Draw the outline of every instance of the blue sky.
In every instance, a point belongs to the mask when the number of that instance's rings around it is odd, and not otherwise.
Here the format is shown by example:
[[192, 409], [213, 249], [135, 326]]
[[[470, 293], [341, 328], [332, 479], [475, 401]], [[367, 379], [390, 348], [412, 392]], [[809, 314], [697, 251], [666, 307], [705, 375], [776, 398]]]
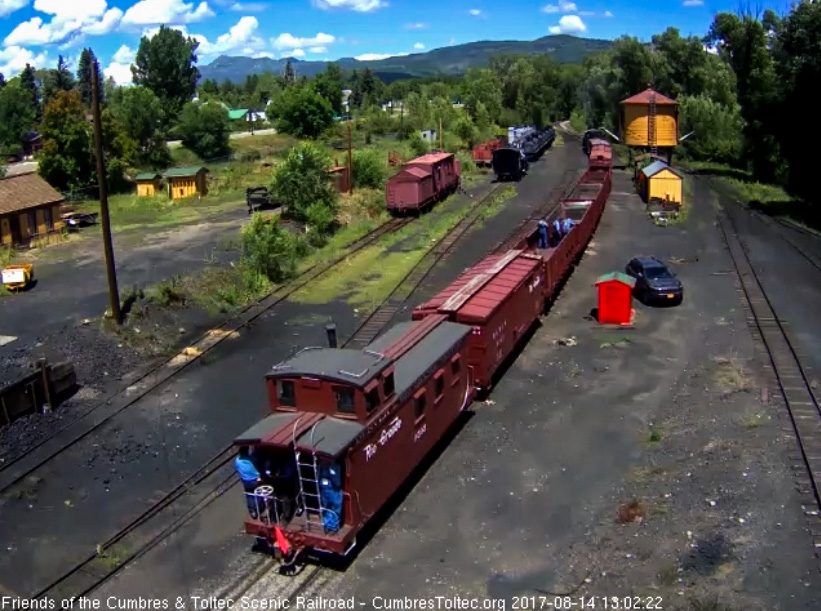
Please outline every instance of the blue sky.
[[582, 0], [578, 2], [515, 0], [508, 2], [485, 0], [277, 0], [260, 1], [206, 0], [0, 0], [0, 70], [7, 78], [20, 72], [28, 62], [38, 67], [52, 67], [60, 53], [73, 65], [83, 46], [90, 46], [100, 60], [107, 75], [119, 82], [130, 81], [129, 67], [141, 36], [164, 24], [179, 28], [200, 40], [200, 64], [208, 63], [221, 54], [328, 60], [346, 56], [370, 59], [411, 53], [483, 39], [507, 39], [528, 40], [559, 32], [587, 37], [612, 39], [625, 33], [645, 39], [669, 26], [676, 26], [685, 34], [704, 35], [714, 12], [733, 9], [737, 3], [732, 0]]

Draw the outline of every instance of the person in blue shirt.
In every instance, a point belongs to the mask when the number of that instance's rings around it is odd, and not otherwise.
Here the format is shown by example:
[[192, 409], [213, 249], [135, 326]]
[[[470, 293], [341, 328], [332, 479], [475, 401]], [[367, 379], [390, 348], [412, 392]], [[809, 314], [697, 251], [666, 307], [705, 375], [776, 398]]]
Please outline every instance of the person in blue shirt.
[[545, 220], [540, 220], [538, 223], [538, 248], [543, 249], [548, 248], [548, 226]]
[[259, 471], [253, 459], [247, 446], [241, 446], [235, 462], [235, 467], [242, 482], [249, 512], [253, 519], [257, 519], [258, 515], [256, 498], [249, 493], [253, 493], [258, 486], [263, 482]]
[[563, 235], [567, 235], [570, 231], [573, 228], [574, 224], [573, 220], [569, 218], [565, 218], [563, 224]]
[[561, 224], [559, 219], [555, 219], [553, 223], [554, 237], [554, 245], [556, 245], [560, 242], [562, 235], [562, 229]]

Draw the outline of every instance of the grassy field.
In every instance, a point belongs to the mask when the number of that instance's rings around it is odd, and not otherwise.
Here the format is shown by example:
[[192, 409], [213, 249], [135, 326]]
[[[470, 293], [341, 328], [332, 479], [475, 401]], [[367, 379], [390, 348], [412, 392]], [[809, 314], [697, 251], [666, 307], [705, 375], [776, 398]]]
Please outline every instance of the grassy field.
[[782, 217], [810, 228], [821, 230], [821, 212], [809, 204], [795, 199], [778, 186], [757, 182], [749, 172], [720, 164], [708, 162], [680, 161], [676, 164], [692, 173], [710, 177], [714, 185], [731, 197], [740, 201], [763, 213], [773, 216]]

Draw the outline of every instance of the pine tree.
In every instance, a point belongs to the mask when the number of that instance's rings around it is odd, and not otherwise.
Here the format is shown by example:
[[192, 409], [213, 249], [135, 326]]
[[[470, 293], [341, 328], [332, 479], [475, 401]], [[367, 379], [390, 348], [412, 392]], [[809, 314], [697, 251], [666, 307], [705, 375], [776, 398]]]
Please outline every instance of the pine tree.
[[85, 48], [81, 53], [78, 64], [77, 77], [77, 83], [83, 104], [87, 107], [91, 107], [92, 97], [92, 67], [96, 65], [98, 74], [98, 92], [99, 98], [102, 102], [105, 96], [104, 91], [104, 82], [99, 69], [99, 64], [96, 64], [96, 57], [91, 49]]
[[284, 71], [284, 79], [286, 85], [293, 85], [296, 79], [296, 75], [290, 59], [287, 59]]

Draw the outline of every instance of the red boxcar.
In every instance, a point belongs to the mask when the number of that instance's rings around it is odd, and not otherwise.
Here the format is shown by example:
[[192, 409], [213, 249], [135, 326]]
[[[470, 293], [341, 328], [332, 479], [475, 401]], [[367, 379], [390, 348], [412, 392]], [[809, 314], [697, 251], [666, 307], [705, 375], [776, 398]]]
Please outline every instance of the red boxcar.
[[394, 327], [363, 350], [308, 347], [274, 368], [266, 377], [272, 414], [235, 439], [235, 446], [254, 448], [256, 462], [273, 476], [270, 484], [245, 492], [249, 506], [257, 515], [245, 520], [245, 532], [266, 541], [270, 548], [293, 564], [303, 550], [345, 555], [355, 546], [357, 533], [394, 493], [472, 401], [474, 389], [472, 373], [466, 362], [470, 328], [447, 321], [445, 316], [435, 316], [420, 322], [405, 322]]
[[506, 145], [505, 139], [499, 138], [494, 139], [475, 145], [472, 152], [473, 161], [479, 166], [491, 165], [493, 151]]
[[[461, 167], [458, 160], [452, 153], [430, 153], [407, 162], [402, 170], [388, 180], [386, 187], [386, 206], [389, 211], [401, 213], [409, 211], [418, 211], [446, 197], [460, 186]], [[415, 183], [420, 183], [418, 187], [407, 186]], [[426, 184], [431, 180], [431, 185]]]
[[608, 168], [612, 167], [612, 146], [608, 141], [601, 139], [590, 139], [589, 168]]
[[489, 256], [463, 274], [443, 291], [414, 310], [412, 316], [415, 321], [433, 315], [445, 314], [451, 321], [471, 326], [473, 330], [469, 340], [468, 363], [473, 369], [477, 387], [485, 391], [491, 387], [493, 375], [514, 350], [543, 310], [542, 286], [545, 268], [541, 257], [515, 250], [499, 255]]

